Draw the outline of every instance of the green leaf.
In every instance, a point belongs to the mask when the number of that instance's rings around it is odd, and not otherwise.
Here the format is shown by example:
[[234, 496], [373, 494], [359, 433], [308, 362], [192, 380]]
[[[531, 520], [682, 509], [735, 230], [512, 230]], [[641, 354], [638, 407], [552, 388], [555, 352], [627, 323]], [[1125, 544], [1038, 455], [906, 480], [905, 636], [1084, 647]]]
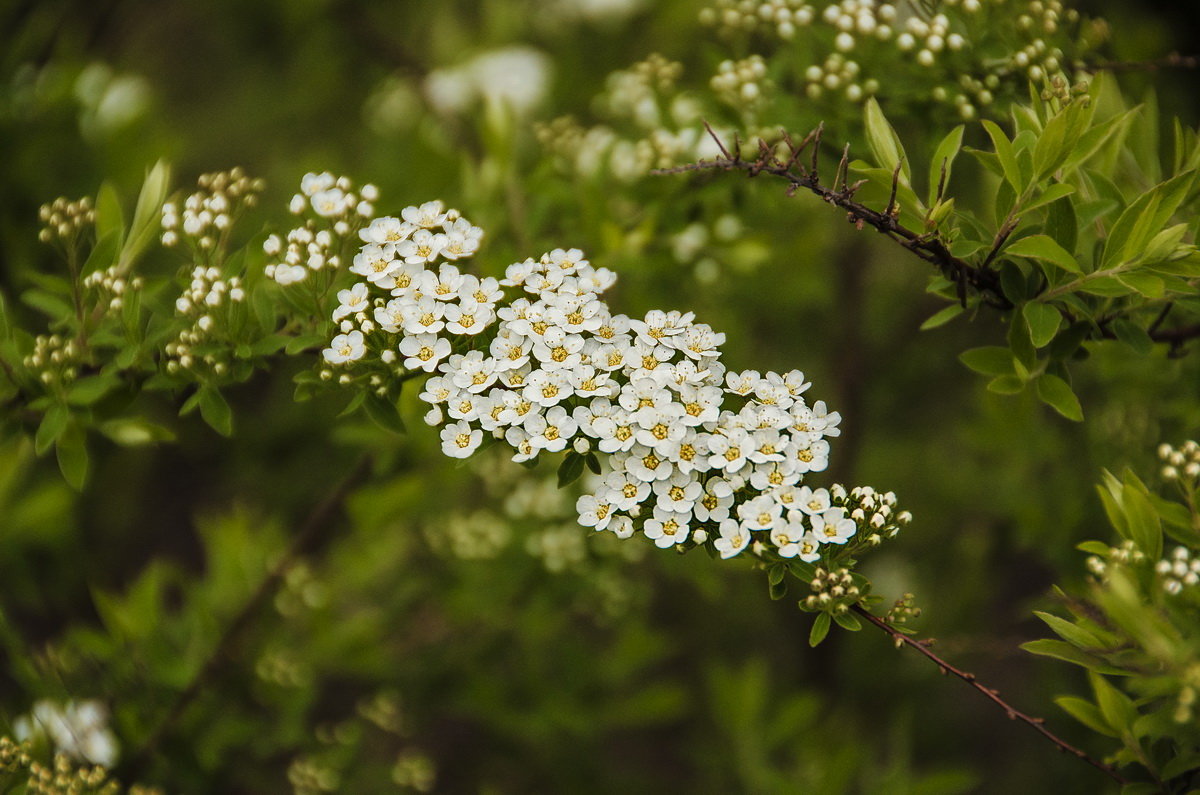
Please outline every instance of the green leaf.
[[85, 434], [76, 422], [70, 422], [55, 442], [57, 458], [60, 469], [67, 483], [77, 491], [81, 491], [87, 479], [89, 458], [85, 442]]
[[1158, 185], [1140, 196], [1124, 210], [1112, 228], [1107, 240], [1100, 266], [1105, 269], [1120, 264], [1140, 261], [1139, 257], [1149, 243], [1166, 225], [1188, 194], [1195, 176], [1195, 172], [1186, 172]]
[[576, 480], [582, 475], [584, 466], [584, 457], [575, 452], [571, 452], [566, 455], [558, 470], [558, 487], [563, 488]]
[[834, 613], [833, 618], [836, 623], [844, 629], [851, 631], [859, 631], [861, 628], [861, 623], [857, 616], [850, 612]]
[[1005, 179], [1017, 195], [1022, 194], [1025, 188], [1014, 148], [1004, 132], [993, 122], [989, 120], [983, 120], [983, 125], [991, 139]]
[[105, 181], [98, 191], [96, 203], [96, 235], [98, 240], [110, 235], [117, 241], [123, 240], [125, 229], [123, 212], [117, 191], [111, 183]]
[[205, 385], [197, 393], [200, 412], [203, 419], [215, 430], [220, 434], [227, 437], [232, 435], [232, 412], [225, 399], [217, 388]]
[[1073, 256], [1048, 235], [1038, 234], [1019, 239], [1005, 248], [1006, 255], [1022, 256], [1049, 263], [1073, 274], [1082, 274], [1083, 270]]
[[82, 378], [72, 384], [67, 393], [67, 400], [71, 405], [84, 406], [92, 405], [101, 399], [117, 385], [118, 381], [114, 377], [101, 375]]
[[1053, 408], [1064, 417], [1073, 421], [1082, 421], [1083, 415], [1080, 403], [1069, 385], [1062, 378], [1046, 372], [1037, 381], [1037, 391], [1040, 399]]
[[998, 346], [986, 346], [968, 350], [959, 355], [959, 359], [970, 369], [981, 374], [993, 376], [1013, 374], [1013, 356], [1010, 349]]
[[295, 355], [315, 347], [323, 347], [329, 344], [329, 339], [322, 335], [312, 334], [299, 336], [292, 339], [285, 345], [285, 352], [289, 355]]
[[1100, 675], [1094, 672], [1089, 674], [1089, 678], [1096, 696], [1098, 705], [1107, 725], [1121, 733], [1128, 732], [1132, 734], [1132, 727], [1138, 716], [1138, 712], [1131, 699], [1112, 685]]
[[884, 115], [875, 98], [871, 96], [864, 105], [864, 118], [868, 145], [877, 164], [890, 172], [896, 168], [897, 164], [901, 165], [900, 179], [907, 185], [911, 185], [911, 172], [901, 141]]
[[1076, 549], [1106, 558], [1110, 553], [1110, 546], [1103, 542], [1092, 540], [1082, 542], [1076, 545]]
[[45, 291], [36, 288], [25, 291], [21, 296], [22, 302], [44, 313], [54, 322], [64, 322], [74, 317], [75, 309], [66, 301]]
[[831, 626], [831, 619], [829, 613], [825, 612], [821, 612], [817, 614], [810, 631], [809, 642], [810, 647], [815, 647], [819, 645], [827, 635]]
[[1023, 379], [1014, 374], [997, 376], [987, 384], [987, 390], [996, 394], [1007, 395], [1013, 395], [1021, 393], [1025, 389], [1026, 383]]
[[1179, 755], [1171, 759], [1164, 764], [1160, 772], [1160, 777], [1165, 780], [1174, 779], [1189, 771], [1200, 768], [1200, 753], [1191, 752]]
[[953, 163], [960, 151], [964, 132], [964, 125], [958, 125], [945, 136], [937, 147], [930, 165], [927, 204], [933, 206], [941, 197], [937, 195], [939, 185], [943, 180], [943, 167], [944, 169], [944, 185], [948, 187]]
[[1048, 206], [1046, 215], [1045, 232], [1066, 251], [1074, 251], [1077, 243], [1078, 225], [1074, 202], [1068, 198], [1063, 198], [1052, 203]]
[[170, 169], [165, 160], [159, 159], [148, 172], [137, 200], [128, 238], [121, 254], [121, 264], [126, 267], [134, 261], [149, 243], [158, 235], [161, 210], [169, 192]]
[[98, 430], [117, 444], [124, 446], [138, 446], [158, 442], [169, 442], [175, 440], [175, 435], [171, 430], [143, 419], [135, 417], [112, 419], [100, 424]]
[[1093, 633], [1068, 620], [1043, 611], [1034, 611], [1035, 615], [1048, 625], [1050, 629], [1062, 639], [1084, 650], [1103, 648], [1105, 644]]
[[1151, 273], [1141, 271], [1122, 273], [1116, 277], [1120, 283], [1148, 298], [1155, 299], [1163, 298], [1166, 292], [1165, 281], [1160, 277]]
[[1028, 213], [1035, 209], [1057, 202], [1076, 192], [1076, 188], [1072, 185], [1061, 183], [1055, 183], [1033, 197], [1020, 208], [1022, 213]]
[[1041, 639], [1022, 644], [1020, 648], [1032, 654], [1049, 657], [1078, 665], [1093, 671], [1115, 675], [1125, 675], [1129, 673], [1107, 663], [1098, 657], [1087, 653], [1064, 641], [1049, 639]]
[[1093, 704], [1083, 699], [1069, 696], [1054, 698], [1055, 703], [1061, 708], [1081, 723], [1090, 729], [1102, 735], [1115, 738], [1118, 734], [1105, 720], [1099, 709]]
[[585, 456], [585, 463], [587, 467], [593, 474], [600, 475], [602, 471], [602, 467], [599, 459], [594, 451], [592, 452], [588, 452]]
[[1054, 337], [1061, 325], [1062, 317], [1058, 310], [1051, 306], [1037, 301], [1033, 301], [1024, 305], [1022, 312], [1029, 329], [1031, 339], [1035, 348], [1041, 348], [1047, 345]]
[[65, 430], [70, 419], [70, 413], [66, 406], [59, 404], [55, 404], [48, 409], [39, 425], [35, 437], [35, 452], [39, 455], [43, 455]]
[[1148, 498], [1140, 490], [1126, 486], [1122, 496], [1122, 505], [1127, 521], [1127, 525], [1130, 537], [1138, 547], [1151, 561], [1157, 561], [1162, 555], [1163, 534], [1161, 519]]
[[1145, 329], [1123, 317], [1114, 321], [1110, 326], [1118, 339], [1141, 355], [1149, 354], [1153, 350], [1154, 342]]
[[399, 435], [404, 435], [407, 431], [405, 424], [399, 413], [397, 406], [392, 401], [372, 393], [368, 393], [363, 405], [368, 417], [383, 429]]
[[945, 307], [924, 321], [919, 328], [923, 331], [933, 329], [942, 326], [961, 314], [965, 309], [959, 302]]

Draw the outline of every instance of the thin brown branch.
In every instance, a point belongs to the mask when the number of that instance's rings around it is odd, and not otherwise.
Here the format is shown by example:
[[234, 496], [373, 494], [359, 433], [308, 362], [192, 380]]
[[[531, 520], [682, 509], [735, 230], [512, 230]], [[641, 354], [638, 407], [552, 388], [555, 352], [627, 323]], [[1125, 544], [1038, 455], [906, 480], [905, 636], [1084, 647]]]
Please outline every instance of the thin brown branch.
[[1095, 759], [1082, 750], [1065, 741], [1046, 728], [1045, 719], [1031, 716], [1018, 710], [1001, 697], [997, 690], [982, 685], [974, 674], [955, 667], [930, 649], [928, 641], [917, 640], [901, 632], [859, 604], [851, 608], [860, 616], [892, 637], [897, 644], [909, 646], [937, 665], [943, 674], [951, 674], [966, 683], [1004, 711], [1009, 719], [1018, 720], [1028, 725], [1055, 745], [1061, 751], [1072, 755], [1086, 762], [1104, 773], [1117, 783], [1123, 785], [1130, 783], [1112, 767]]
[[[900, 224], [895, 206], [882, 213], [854, 200], [854, 193], [862, 183], [847, 184], [849, 148], [843, 150], [831, 188], [820, 181], [818, 170], [818, 158], [823, 125], [810, 132], [798, 146], [793, 146], [785, 132], [783, 139], [791, 148], [791, 156], [785, 161], [779, 161], [769, 146], [760, 146], [759, 155], [754, 161], [743, 160], [739, 154], [733, 155], [706, 121], [705, 128], [718, 146], [721, 156], [711, 161], [702, 161], [674, 168], [653, 170], [653, 174], [672, 174], [712, 170], [742, 170], [752, 177], [765, 173], [785, 180], [788, 184], [788, 195], [804, 190], [845, 211], [849, 221], [859, 227], [870, 226], [915, 255], [938, 268], [946, 277], [959, 285], [960, 300], [966, 301], [966, 286], [971, 286], [989, 305], [1002, 310], [1012, 309], [1012, 304], [1003, 293], [998, 275], [991, 270], [976, 267], [951, 253], [945, 242], [936, 234], [920, 234]], [[806, 167], [799, 164], [799, 154], [812, 145], [810, 165]], [[735, 137], [735, 148], [740, 145], [739, 139]]]
[[333, 527], [337, 513], [353, 486], [365, 476], [371, 466], [371, 457], [365, 454], [350, 472], [313, 509], [285, 552], [267, 572], [255, 590], [229, 624], [209, 656], [196, 672], [189, 683], [177, 696], [166, 713], [139, 748], [122, 767], [121, 777], [128, 781], [135, 778], [197, 697], [208, 687], [224, 665], [232, 657], [235, 648], [262, 608], [270, 599], [293, 566]]

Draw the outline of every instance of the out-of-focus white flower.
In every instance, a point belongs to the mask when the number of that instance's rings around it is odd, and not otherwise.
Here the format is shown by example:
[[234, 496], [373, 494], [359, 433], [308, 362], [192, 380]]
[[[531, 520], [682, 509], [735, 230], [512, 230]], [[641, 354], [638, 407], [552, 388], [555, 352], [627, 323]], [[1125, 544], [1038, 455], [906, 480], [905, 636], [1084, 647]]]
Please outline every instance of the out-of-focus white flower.
[[20, 717], [14, 723], [14, 733], [17, 740], [22, 741], [39, 737], [46, 737], [56, 750], [78, 761], [109, 767], [116, 764], [120, 745], [108, 726], [109, 714], [107, 709], [100, 701], [67, 702], [64, 706], [48, 700], [37, 701], [29, 715]]

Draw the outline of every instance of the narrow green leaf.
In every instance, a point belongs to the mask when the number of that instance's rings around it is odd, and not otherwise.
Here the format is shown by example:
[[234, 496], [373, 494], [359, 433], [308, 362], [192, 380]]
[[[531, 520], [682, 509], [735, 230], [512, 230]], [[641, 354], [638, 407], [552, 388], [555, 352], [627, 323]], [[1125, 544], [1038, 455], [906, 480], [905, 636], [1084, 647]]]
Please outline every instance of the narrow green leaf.
[[64, 478], [71, 487], [78, 491], [82, 490], [87, 478], [89, 461], [84, 432], [76, 422], [70, 422], [55, 442], [58, 463]]
[[124, 446], [137, 446], [159, 442], [169, 442], [175, 440], [175, 435], [171, 430], [143, 419], [130, 417], [113, 419], [100, 424], [98, 430], [117, 444]]
[[101, 375], [82, 378], [72, 384], [67, 394], [67, 400], [71, 405], [84, 406], [92, 405], [101, 399], [117, 385], [116, 378]]
[[1010, 349], [998, 346], [986, 346], [968, 350], [959, 355], [959, 359], [970, 369], [981, 374], [993, 376], [1013, 374], [1013, 356]]
[[1072, 622], [1044, 611], [1034, 611], [1035, 615], [1048, 625], [1051, 630], [1064, 640], [1083, 650], [1094, 649], [1100, 649], [1105, 645], [1095, 634]]
[[70, 419], [70, 413], [66, 406], [59, 404], [55, 404], [48, 409], [39, 425], [35, 437], [35, 451], [39, 456], [45, 453], [64, 431]]
[[1040, 398], [1064, 417], [1074, 421], [1082, 421], [1083, 415], [1080, 403], [1069, 385], [1062, 378], [1046, 372], [1037, 381], [1037, 390]]
[[52, 322], [65, 322], [74, 317], [75, 310], [68, 302], [56, 296], [37, 288], [24, 291], [21, 295], [22, 302], [40, 311], [48, 316]]
[[991, 139], [1005, 179], [1017, 195], [1023, 193], [1025, 187], [1014, 148], [1005, 133], [993, 122], [989, 120], [983, 120], [982, 124]]
[[96, 230], [97, 240], [111, 235], [117, 241], [124, 240], [125, 226], [123, 212], [118, 194], [114, 186], [108, 182], [104, 182], [98, 191], [96, 203]]
[[1062, 317], [1058, 310], [1050, 305], [1035, 301], [1031, 301], [1022, 307], [1022, 313], [1029, 328], [1031, 340], [1036, 348], [1045, 347], [1054, 337], [1061, 325]]
[[1082, 274], [1082, 269], [1074, 257], [1052, 238], [1044, 234], [1037, 234], [1017, 240], [1005, 248], [1005, 253], [1009, 255], [1022, 256], [1049, 263], [1071, 273]]
[[1100, 710], [1107, 724], [1120, 733], [1128, 732], [1132, 735], [1132, 727], [1139, 714], [1130, 698], [1116, 688], [1099, 674], [1092, 672], [1089, 676]]
[[827, 635], [831, 626], [831, 621], [829, 613], [822, 612], [817, 614], [810, 631], [809, 642], [810, 647], [815, 647], [819, 645]]
[[945, 174], [944, 178], [945, 186], [949, 185], [953, 162], [956, 158], [961, 148], [964, 131], [964, 125], [958, 125], [945, 136], [939, 144], [930, 163], [927, 204], [932, 206], [941, 198], [937, 194], [939, 185], [943, 180], [943, 166]]
[[1056, 183], [1051, 185], [1045, 190], [1034, 196], [1021, 207], [1021, 213], [1026, 214], [1034, 210], [1061, 200], [1075, 193], [1077, 189], [1072, 185], [1061, 183]]
[[1078, 222], [1074, 202], [1069, 198], [1062, 198], [1048, 205], [1044, 228], [1047, 234], [1066, 251], [1074, 251], [1077, 243], [1078, 229]]
[[202, 386], [198, 392], [198, 403], [202, 418], [215, 430], [220, 434], [227, 437], [232, 435], [232, 412], [225, 399], [217, 388], [209, 386]]
[[1014, 374], [997, 376], [987, 384], [987, 390], [994, 393], [1004, 395], [1013, 395], [1021, 393], [1025, 389], [1026, 383], [1022, 378]]
[[1049, 657], [1078, 665], [1092, 671], [1114, 675], [1125, 675], [1129, 673], [1107, 663], [1098, 657], [1087, 653], [1064, 641], [1049, 639], [1042, 639], [1025, 643], [1020, 646], [1023, 650], [1036, 655]]
[[1100, 541], [1090, 540], [1077, 544], [1076, 548], [1090, 554], [1106, 557], [1110, 554], [1110, 545]]
[[1114, 321], [1110, 326], [1118, 339], [1141, 355], [1146, 355], [1153, 350], [1154, 342], [1144, 328], [1126, 319], [1122, 318]]
[[942, 326], [961, 314], [965, 309], [960, 303], [955, 303], [943, 308], [923, 322], [919, 329], [923, 331], [933, 329]]
[[1126, 487], [1123, 493], [1122, 505], [1127, 521], [1130, 537], [1152, 562], [1160, 559], [1162, 554], [1163, 535], [1161, 519], [1147, 497], [1136, 489]]
[[896, 169], [897, 163], [901, 164], [901, 179], [907, 185], [911, 185], [911, 176], [910, 167], [901, 142], [895, 131], [885, 117], [875, 98], [871, 96], [864, 105], [864, 118], [868, 145], [878, 165], [889, 171]]
[[1055, 703], [1061, 708], [1081, 723], [1090, 729], [1102, 735], [1114, 738], [1120, 736], [1112, 727], [1108, 725], [1100, 711], [1095, 705], [1083, 699], [1069, 696], [1054, 698]]

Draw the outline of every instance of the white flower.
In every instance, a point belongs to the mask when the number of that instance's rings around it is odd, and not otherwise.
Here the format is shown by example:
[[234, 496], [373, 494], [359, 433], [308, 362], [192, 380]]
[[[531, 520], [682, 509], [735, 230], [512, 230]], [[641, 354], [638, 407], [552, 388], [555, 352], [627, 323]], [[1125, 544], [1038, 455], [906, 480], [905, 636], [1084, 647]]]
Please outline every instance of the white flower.
[[524, 421], [524, 428], [529, 434], [531, 443], [535, 448], [555, 452], [563, 450], [577, 429], [577, 424], [562, 406], [555, 406], [543, 414], [532, 414]]
[[451, 353], [451, 345], [449, 341], [434, 334], [418, 334], [403, 338], [399, 346], [400, 353], [405, 356], [404, 367], [410, 370], [422, 369], [426, 372], [433, 372], [441, 360]]
[[814, 534], [821, 543], [844, 544], [856, 533], [857, 526], [853, 520], [845, 516], [844, 508], [830, 508], [822, 513], [811, 517]]
[[656, 481], [653, 485], [653, 491], [656, 496], [656, 505], [660, 508], [680, 513], [691, 513], [693, 507], [703, 490], [701, 483], [688, 475], [677, 471], [667, 479]]
[[339, 305], [333, 313], [332, 318], [335, 322], [352, 314], [365, 311], [370, 305], [367, 283], [359, 283], [348, 289], [340, 290], [337, 295]]
[[356, 330], [346, 334], [341, 334], [334, 337], [329, 347], [322, 352], [325, 360], [331, 364], [342, 364], [358, 360], [365, 355], [365, 347], [364, 336], [361, 331]]
[[472, 428], [465, 420], [445, 425], [441, 432], [442, 448], [445, 455], [457, 458], [465, 458], [469, 456], [479, 447], [482, 442], [483, 435], [481, 430]]
[[576, 505], [576, 510], [579, 516], [579, 523], [586, 527], [593, 527], [597, 530], [606, 530], [615, 516], [614, 507], [611, 503], [597, 496], [585, 494], [578, 498]]
[[827, 489], [821, 488], [814, 490], [807, 486], [803, 486], [795, 494], [795, 507], [811, 516], [817, 516], [831, 508], [831, 495]]
[[724, 560], [737, 555], [749, 545], [751, 538], [751, 533], [745, 530], [737, 521], [730, 518], [726, 518], [720, 522], [719, 529], [720, 535], [714, 542], [714, 546]]
[[655, 507], [653, 517], [645, 521], [643, 531], [646, 537], [654, 541], [656, 546], [660, 548], [668, 548], [686, 541], [690, 533], [689, 521], [691, 518], [690, 514], [665, 510]]
[[447, 217], [443, 203], [437, 199], [417, 206], [406, 207], [401, 213], [403, 220], [416, 227], [429, 229], [443, 224]]
[[405, 239], [417, 228], [411, 224], [394, 217], [383, 217], [375, 219], [366, 227], [358, 232], [360, 237], [365, 243], [384, 244], [395, 244]]

